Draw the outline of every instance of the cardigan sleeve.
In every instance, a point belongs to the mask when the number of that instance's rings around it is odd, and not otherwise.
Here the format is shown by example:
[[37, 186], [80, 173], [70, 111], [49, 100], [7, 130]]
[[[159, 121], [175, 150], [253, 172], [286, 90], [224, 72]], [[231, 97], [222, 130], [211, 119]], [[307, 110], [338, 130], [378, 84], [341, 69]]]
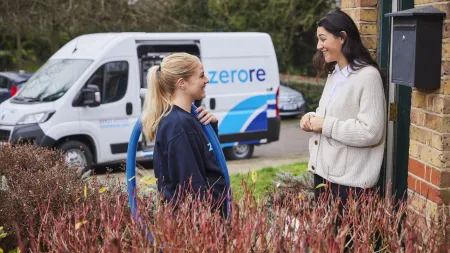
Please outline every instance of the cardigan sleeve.
[[360, 100], [359, 111], [356, 118], [341, 120], [335, 117], [330, 116], [326, 116], [324, 122], [322, 129], [322, 134], [327, 137], [334, 139], [346, 145], [358, 147], [365, 147], [375, 145], [379, 143], [384, 135], [386, 112], [385, 99], [381, 77], [378, 72], [373, 71], [365, 74], [361, 79], [362, 84], [360, 93]]

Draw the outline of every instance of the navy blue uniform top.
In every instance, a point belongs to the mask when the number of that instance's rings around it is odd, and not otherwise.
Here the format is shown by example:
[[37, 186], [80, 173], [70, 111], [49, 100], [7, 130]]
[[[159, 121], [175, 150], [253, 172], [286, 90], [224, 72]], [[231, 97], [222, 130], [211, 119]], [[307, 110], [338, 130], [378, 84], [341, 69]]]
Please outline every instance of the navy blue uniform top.
[[[162, 118], [159, 124], [156, 136], [153, 156], [155, 177], [158, 178], [158, 190], [163, 193], [166, 200], [172, 200], [175, 202], [179, 195], [180, 189], [192, 191], [199, 192], [204, 197], [205, 191], [212, 189], [214, 200], [226, 196], [226, 185], [225, 178], [218, 163], [217, 163], [213, 149], [200, 123], [196, 117], [177, 106], [173, 104], [173, 109], [169, 114]], [[217, 135], [217, 123], [212, 125]]]

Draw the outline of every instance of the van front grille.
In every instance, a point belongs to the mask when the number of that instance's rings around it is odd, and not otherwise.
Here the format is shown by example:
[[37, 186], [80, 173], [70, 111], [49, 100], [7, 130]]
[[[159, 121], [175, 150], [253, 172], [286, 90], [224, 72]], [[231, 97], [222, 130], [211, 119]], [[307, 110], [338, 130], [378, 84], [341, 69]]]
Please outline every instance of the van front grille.
[[8, 130], [0, 130], [0, 140], [1, 142], [5, 142], [9, 141], [10, 133], [10, 131]]

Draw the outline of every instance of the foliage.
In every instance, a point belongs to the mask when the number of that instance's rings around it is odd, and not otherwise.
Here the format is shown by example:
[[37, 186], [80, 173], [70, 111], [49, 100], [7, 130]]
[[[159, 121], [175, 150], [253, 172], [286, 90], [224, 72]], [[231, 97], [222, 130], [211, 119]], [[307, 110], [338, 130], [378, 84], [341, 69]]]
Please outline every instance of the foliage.
[[316, 111], [317, 108], [324, 88], [324, 84], [312, 83], [298, 82], [292, 81], [288, 81], [284, 83], [286, 86], [301, 92], [305, 100], [306, 104], [306, 112]]
[[277, 194], [280, 198], [287, 194], [301, 194], [308, 195], [311, 197], [313, 196], [315, 188], [314, 187], [314, 181], [313, 174], [306, 170], [308, 164], [304, 164], [305, 168], [300, 174], [292, 173], [282, 170], [276, 174], [276, 178], [273, 183], [277, 190]]
[[[79, 172], [73, 168], [68, 168], [63, 161], [61, 153], [47, 149], [28, 145], [12, 146], [4, 145], [0, 145], [0, 176], [1, 180], [0, 195], [0, 225], [9, 236], [0, 240], [0, 248], [6, 251], [14, 248], [16, 239], [15, 237], [20, 234], [25, 244], [29, 241], [26, 239], [28, 234], [37, 231], [37, 227], [28, 227], [29, 221], [41, 222], [36, 215], [36, 208], [44, 208], [50, 213], [59, 213], [65, 205], [72, 206], [76, 200], [82, 188], [82, 183]], [[46, 202], [49, 198], [53, 201], [50, 203]]]
[[[24, 145], [12, 147], [8, 146], [1, 147], [0, 157], [2, 181], [0, 198], [1, 204], [0, 225], [4, 227], [0, 241], [2, 250], [20, 248], [20, 252], [153, 252], [161, 250], [169, 252], [342, 252], [346, 247], [353, 252], [415, 252], [424, 250], [428, 252], [449, 252], [450, 219], [448, 207], [443, 207], [435, 212], [440, 216], [425, 220], [422, 209], [417, 211], [409, 208], [409, 203], [398, 203], [388, 197], [382, 197], [372, 192], [365, 192], [359, 199], [351, 195], [341, 214], [338, 207], [340, 200], [331, 198], [328, 191], [317, 200], [304, 192], [288, 191], [282, 187], [275, 188], [274, 194], [256, 198], [251, 183], [242, 182], [243, 198], [234, 200], [231, 216], [226, 220], [217, 212], [211, 211], [213, 203], [209, 195], [202, 201], [197, 195], [187, 192], [182, 200], [176, 202], [176, 208], [171, 204], [164, 202], [155, 190], [138, 193], [138, 220], [134, 220], [129, 208], [128, 197], [123, 184], [111, 179], [101, 183], [93, 179], [87, 182], [80, 181], [78, 174], [63, 165], [58, 152]], [[261, 173], [252, 173], [252, 184], [265, 178]], [[297, 164], [294, 170], [298, 177], [302, 175], [297, 168], [303, 168], [305, 164]], [[155, 182], [149, 178], [140, 181], [144, 184]]]
[[[0, 50], [6, 50], [12, 52], [16, 55], [18, 67], [22, 67], [22, 41], [28, 42], [40, 38], [44, 38], [39, 43], [50, 49], [50, 53], [54, 52], [68, 41], [79, 35], [88, 33], [136, 31], [145, 32], [200, 32], [213, 31], [236, 32], [266, 32], [270, 34], [274, 43], [281, 72], [308, 75], [313, 75], [311, 63], [315, 49], [315, 23], [331, 6], [334, 1], [328, 0], [202, 0], [110, 0], [106, 1], [100, 0], [67, 1], [53, 0], [3, 0], [0, 4], [0, 12], [4, 14], [0, 20], [0, 30], [11, 43], [7, 46], [0, 46]], [[35, 45], [34, 54], [40, 54], [41, 45]], [[41, 55], [38, 60], [44, 63], [49, 56]]]
[[233, 195], [235, 199], [241, 199], [244, 195], [243, 182], [254, 189], [253, 196], [256, 198], [260, 198], [268, 191], [272, 191], [273, 187], [273, 181], [276, 177], [278, 173], [289, 173], [295, 176], [302, 174], [302, 172], [306, 171], [307, 165], [306, 163], [297, 163], [295, 164], [285, 165], [275, 168], [271, 167], [267, 167], [256, 171], [257, 175], [257, 180], [253, 184], [250, 171], [248, 174], [240, 173], [230, 174], [230, 179], [233, 191]]
[[310, 1], [306, 0], [214, 0], [207, 1], [190, 0], [186, 1], [170, 1], [173, 5], [169, 9], [171, 14], [175, 17], [181, 17], [182, 22], [192, 24], [195, 29], [231, 32], [241, 31], [258, 32], [269, 32], [275, 45], [280, 71], [284, 73], [295, 73], [305, 75], [312, 75], [312, 68], [311, 64], [313, 55], [316, 49], [315, 42], [315, 23], [330, 7], [333, 1], [323, 0]]
[[[332, 200], [327, 193], [316, 202], [310, 197], [294, 193], [285, 195], [281, 200], [276, 198], [269, 204], [263, 199], [255, 200], [251, 190], [247, 189], [242, 200], [234, 202], [232, 215], [229, 220], [225, 220], [216, 212], [210, 212], [211, 202], [202, 202], [194, 195], [187, 195], [184, 201], [178, 203], [176, 211], [172, 205], [159, 202], [156, 207], [145, 197], [138, 198], [139, 221], [135, 222], [130, 215], [126, 195], [119, 190], [113, 188], [103, 193], [98, 193], [98, 187], [92, 191], [93, 198], [76, 205], [72, 212], [48, 213], [44, 207], [36, 210], [41, 222], [37, 224], [41, 229], [38, 234], [30, 235], [31, 252], [154, 252], [160, 250], [168, 252], [341, 252], [347, 247], [353, 252], [416, 252], [424, 249], [431, 252], [441, 251], [446, 252], [450, 249], [448, 233], [441, 233], [450, 229], [450, 219], [446, 208], [439, 212], [441, 221], [437, 223], [425, 219], [407, 207], [406, 203], [395, 204], [392, 199], [382, 198], [375, 193], [366, 192], [360, 199], [352, 197], [344, 209], [345, 214], [341, 218], [337, 200]], [[21, 251], [28, 250], [21, 245]], [[46, 201], [51, 203], [51, 198]]]

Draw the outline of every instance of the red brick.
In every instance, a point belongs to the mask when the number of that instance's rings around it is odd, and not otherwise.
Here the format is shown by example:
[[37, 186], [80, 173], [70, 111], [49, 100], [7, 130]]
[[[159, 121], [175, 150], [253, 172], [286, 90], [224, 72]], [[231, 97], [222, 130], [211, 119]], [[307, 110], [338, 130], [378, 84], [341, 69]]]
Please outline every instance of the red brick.
[[437, 187], [423, 181], [417, 179], [412, 176], [412, 174], [408, 174], [408, 188], [421, 195], [427, 199], [433, 202], [438, 204], [442, 204], [443, 202], [440, 192]]
[[430, 166], [426, 165], [425, 168], [425, 172], [426, 170], [425, 175], [426, 173], [425, 177], [426, 181], [431, 182], [431, 178], [432, 168]]
[[427, 166], [427, 170], [431, 171], [430, 172], [430, 176], [427, 181], [428, 181], [435, 185], [439, 187], [442, 187], [440, 186], [441, 178], [441, 171], [435, 169], [431, 167]]
[[417, 176], [421, 178], [425, 178], [425, 165], [422, 163], [413, 158], [410, 157], [408, 163], [408, 171]]
[[418, 181], [420, 182], [420, 194], [430, 200], [436, 203], [441, 204], [442, 202], [442, 198], [441, 198], [439, 190], [434, 186], [422, 181]]
[[410, 175], [409, 173], [408, 175], [408, 188], [412, 190], [417, 193], [419, 193], [420, 189], [419, 187], [418, 180]]

